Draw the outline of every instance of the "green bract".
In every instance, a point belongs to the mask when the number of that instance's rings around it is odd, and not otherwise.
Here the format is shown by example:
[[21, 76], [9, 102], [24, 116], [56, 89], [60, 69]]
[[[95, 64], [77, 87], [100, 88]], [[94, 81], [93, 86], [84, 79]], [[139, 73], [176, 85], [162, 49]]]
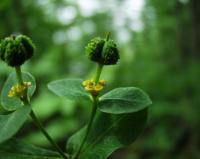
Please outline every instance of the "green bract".
[[[5, 110], [12, 111], [24, 106], [20, 99], [15, 97], [12, 98], [8, 97], [9, 91], [11, 90], [12, 86], [16, 84], [17, 82], [17, 78], [15, 73], [14, 72], [10, 74], [5, 83], [2, 89], [1, 95], [0, 98], [1, 102], [0, 102], [2, 106]], [[34, 78], [30, 73], [26, 72], [22, 72], [22, 77], [25, 82], [31, 82], [31, 86], [28, 90], [27, 95], [30, 100], [35, 91], [36, 87], [36, 83]]]
[[6, 62], [9, 66], [15, 67], [20, 66], [27, 60], [31, 58], [33, 55], [35, 46], [34, 45], [31, 40], [31, 39], [24, 35], [20, 35], [18, 36], [11, 36], [6, 38], [1, 41], [0, 48], [0, 56], [2, 60]]
[[86, 54], [89, 58], [91, 60], [103, 65], [112, 65], [116, 64], [119, 58], [119, 52], [116, 45], [113, 40], [99, 38], [99, 37], [91, 40], [88, 44], [85, 49], [86, 49]]

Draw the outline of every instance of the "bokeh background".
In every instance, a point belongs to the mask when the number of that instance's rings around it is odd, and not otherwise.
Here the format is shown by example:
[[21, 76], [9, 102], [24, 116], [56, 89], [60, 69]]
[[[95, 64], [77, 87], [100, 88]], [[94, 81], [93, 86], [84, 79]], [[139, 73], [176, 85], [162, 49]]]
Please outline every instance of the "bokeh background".
[[[200, 0], [169, 0], [165, 1], [159, 0], [0, 0], [0, 39], [1, 39], [13, 33], [22, 33], [31, 37], [37, 48], [34, 58], [23, 66], [23, 70], [31, 72], [37, 78], [37, 90], [32, 100], [34, 109], [40, 117], [48, 131], [64, 150], [66, 140], [70, 136], [87, 122], [90, 111], [90, 106], [84, 103], [75, 103], [63, 98], [58, 98], [48, 91], [46, 84], [53, 80], [70, 77], [87, 79], [92, 77], [96, 65], [88, 60], [84, 53], [84, 48], [90, 39], [97, 36], [104, 37], [107, 32], [111, 32], [111, 36], [117, 43], [120, 51], [121, 59], [117, 66], [109, 66], [104, 68], [102, 78], [108, 80], [108, 85], [107, 90], [117, 87], [124, 86], [134, 86], [142, 88], [149, 94], [153, 101], [149, 111], [149, 119], [147, 127], [141, 136], [137, 139], [135, 143], [128, 147], [115, 152], [109, 159], [200, 159], [200, 99], [200, 52]], [[41, 146], [51, 148], [48, 142], [32, 123], [30, 119], [23, 127], [17, 135], [28, 143], [32, 143]], [[0, 61], [0, 91], [9, 73], [13, 70]]]

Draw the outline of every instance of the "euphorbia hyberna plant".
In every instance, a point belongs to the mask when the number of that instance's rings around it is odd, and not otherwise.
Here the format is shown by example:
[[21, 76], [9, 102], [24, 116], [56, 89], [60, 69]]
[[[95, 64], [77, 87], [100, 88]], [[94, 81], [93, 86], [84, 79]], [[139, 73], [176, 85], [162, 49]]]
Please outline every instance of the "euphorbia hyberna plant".
[[[35, 47], [30, 38], [24, 35], [11, 36], [1, 40], [0, 47], [0, 56], [2, 60], [15, 69], [15, 72], [10, 74], [2, 89], [1, 96], [1, 104], [8, 114], [4, 115], [0, 115], [0, 159], [16, 158], [25, 159], [39, 159], [43, 158], [56, 159], [60, 158], [69, 159], [106, 159], [110, 154], [116, 150], [132, 143], [145, 127], [147, 119], [147, 107], [151, 104], [151, 100], [145, 92], [138, 88], [134, 87], [124, 87], [116, 88], [102, 95], [102, 91], [108, 82], [100, 78], [103, 68], [108, 65], [116, 65], [120, 58], [119, 52], [117, 46], [114, 41], [110, 39], [108, 34], [105, 39], [103, 38], [93, 38], [88, 44], [85, 49], [86, 54], [89, 59], [97, 64], [97, 69], [93, 78], [84, 80], [80, 79], [64, 79], [53, 81], [48, 84], [48, 88], [55, 94], [61, 97], [65, 97], [71, 100], [88, 101], [91, 105], [91, 115], [88, 122], [85, 127], [84, 127], [69, 138], [66, 145], [66, 151], [63, 151], [56, 143], [48, 133], [32, 109], [31, 102], [31, 98], [36, 88], [35, 80], [33, 76], [29, 73], [21, 71], [21, 66], [34, 55]], [[56, 152], [28, 145], [16, 139], [12, 138], [26, 120], [29, 115], [47, 139], [54, 147]]]

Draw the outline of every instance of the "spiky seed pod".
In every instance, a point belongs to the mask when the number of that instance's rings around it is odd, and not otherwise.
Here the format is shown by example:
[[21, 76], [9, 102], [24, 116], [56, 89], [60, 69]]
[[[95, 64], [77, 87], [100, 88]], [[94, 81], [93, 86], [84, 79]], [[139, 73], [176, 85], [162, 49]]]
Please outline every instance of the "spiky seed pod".
[[91, 60], [103, 65], [112, 65], [116, 64], [120, 57], [119, 56], [119, 52], [116, 45], [113, 40], [99, 38], [99, 37], [91, 40], [88, 44], [85, 49], [86, 50], [86, 54], [89, 58]]
[[31, 40], [31, 39], [24, 35], [20, 35], [18, 36], [11, 36], [6, 38], [1, 41], [0, 46], [0, 56], [2, 60], [6, 62], [9, 66], [14, 67], [20, 66], [26, 61], [32, 57], [34, 53], [34, 49], [35, 47]]

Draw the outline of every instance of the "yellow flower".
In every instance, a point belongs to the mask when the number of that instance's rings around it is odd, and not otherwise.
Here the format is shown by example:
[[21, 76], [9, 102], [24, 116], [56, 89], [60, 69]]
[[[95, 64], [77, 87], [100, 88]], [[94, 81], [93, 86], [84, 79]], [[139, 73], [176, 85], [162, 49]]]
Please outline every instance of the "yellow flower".
[[23, 98], [26, 96], [27, 90], [31, 85], [31, 82], [23, 82], [23, 84], [17, 84], [11, 87], [11, 88], [8, 94], [8, 97], [12, 97]]
[[100, 80], [96, 85], [95, 82], [92, 80], [86, 80], [82, 82], [83, 87], [84, 85], [85, 90], [91, 93], [92, 95], [97, 96], [102, 89], [104, 88], [105, 84], [105, 80]]
[[99, 83], [100, 85], [105, 86], [106, 82], [105, 80], [100, 80]]

